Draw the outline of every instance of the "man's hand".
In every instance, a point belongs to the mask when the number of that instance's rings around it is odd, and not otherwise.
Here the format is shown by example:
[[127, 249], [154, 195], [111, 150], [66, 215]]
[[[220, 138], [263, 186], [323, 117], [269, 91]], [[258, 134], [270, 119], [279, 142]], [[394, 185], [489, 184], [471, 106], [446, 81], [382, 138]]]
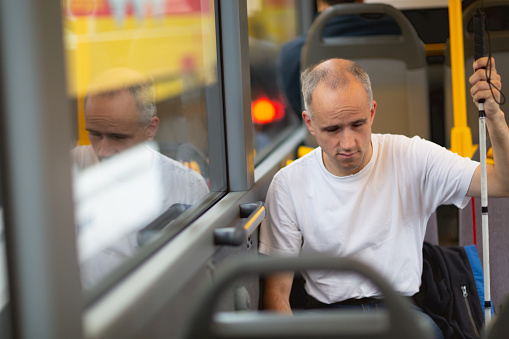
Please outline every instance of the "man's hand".
[[[484, 109], [487, 119], [494, 117], [501, 114], [503, 116], [498, 103], [500, 102], [501, 78], [499, 74], [497, 73], [495, 65], [495, 59], [491, 58], [490, 63], [488, 57], [482, 57], [475, 61], [473, 65], [474, 69], [474, 74], [469, 79], [469, 81], [472, 86], [470, 92], [474, 102], [478, 107], [479, 99], [485, 99], [484, 105]], [[490, 77], [490, 83], [488, 83], [488, 74]]]
[[[488, 196], [493, 197], [509, 197], [509, 128], [506, 122], [504, 113], [500, 108], [499, 104], [501, 96], [501, 77], [496, 71], [494, 58], [482, 57], [475, 61], [473, 65], [474, 69], [474, 74], [470, 77], [469, 81], [472, 86], [470, 92], [475, 103], [479, 107], [479, 100], [484, 98], [484, 110], [486, 117], [486, 123], [491, 141], [493, 151], [494, 165], [487, 164], [488, 190]], [[468, 196], [480, 196], [481, 192], [480, 177], [480, 166], [475, 171], [467, 193]], [[490, 77], [490, 84], [487, 78], [488, 74]]]

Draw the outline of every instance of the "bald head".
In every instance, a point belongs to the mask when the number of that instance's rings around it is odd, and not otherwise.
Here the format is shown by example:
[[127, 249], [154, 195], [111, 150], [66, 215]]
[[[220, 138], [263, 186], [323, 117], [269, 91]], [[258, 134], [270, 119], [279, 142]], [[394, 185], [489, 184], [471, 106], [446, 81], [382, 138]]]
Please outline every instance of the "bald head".
[[305, 109], [309, 117], [312, 118], [312, 107], [313, 95], [318, 85], [323, 82], [325, 86], [333, 90], [337, 89], [340, 90], [345, 88], [353, 81], [357, 81], [365, 88], [367, 95], [367, 99], [370, 106], [373, 99], [371, 85], [368, 74], [357, 64], [349, 60], [341, 59], [329, 59], [316, 65], [308, 67], [301, 75], [302, 90], [303, 94]]

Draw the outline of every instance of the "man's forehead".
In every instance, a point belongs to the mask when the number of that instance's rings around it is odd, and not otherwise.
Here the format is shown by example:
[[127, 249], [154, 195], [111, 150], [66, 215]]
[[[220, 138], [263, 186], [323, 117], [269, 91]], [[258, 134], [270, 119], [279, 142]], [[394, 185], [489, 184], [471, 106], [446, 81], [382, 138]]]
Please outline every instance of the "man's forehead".
[[116, 131], [120, 131], [128, 129], [142, 127], [140, 120], [134, 117], [127, 115], [124, 116], [116, 114], [111, 114], [105, 111], [98, 113], [85, 115], [85, 120], [86, 128], [89, 129]]
[[87, 130], [93, 130], [99, 132], [110, 133], [114, 133], [118, 134], [142, 127], [142, 123], [141, 118], [137, 110], [122, 106], [117, 106], [113, 104], [103, 104], [99, 102], [95, 102], [91, 101], [88, 107], [85, 108], [85, 123]]
[[357, 123], [364, 122], [368, 120], [367, 114], [363, 114], [363, 111], [360, 110], [356, 111], [330, 112], [317, 116], [320, 118], [315, 120], [315, 121], [320, 128], [337, 127], [342, 127], [355, 124]]

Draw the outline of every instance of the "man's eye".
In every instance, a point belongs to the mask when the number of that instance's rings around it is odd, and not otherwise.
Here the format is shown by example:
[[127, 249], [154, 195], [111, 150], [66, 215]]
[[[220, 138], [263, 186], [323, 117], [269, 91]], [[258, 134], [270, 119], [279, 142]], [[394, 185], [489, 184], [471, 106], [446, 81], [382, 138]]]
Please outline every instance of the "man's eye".
[[95, 137], [99, 137], [100, 135], [99, 133], [90, 131], [88, 132], [89, 134], [89, 136]]
[[353, 127], [357, 128], [363, 126], [364, 123], [356, 123], [352, 125]]
[[325, 130], [326, 132], [330, 132], [331, 133], [336, 131], [339, 129], [336, 127], [334, 128], [330, 128]]
[[122, 140], [127, 138], [127, 136], [125, 135], [112, 135], [113, 138], [118, 140]]

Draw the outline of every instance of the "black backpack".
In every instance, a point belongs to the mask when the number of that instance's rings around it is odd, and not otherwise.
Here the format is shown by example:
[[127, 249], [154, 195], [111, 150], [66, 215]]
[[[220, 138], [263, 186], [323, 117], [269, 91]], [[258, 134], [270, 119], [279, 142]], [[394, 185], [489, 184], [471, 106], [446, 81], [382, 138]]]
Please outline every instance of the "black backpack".
[[441, 329], [445, 338], [479, 338], [484, 321], [484, 314], [474, 276], [465, 248], [461, 247], [443, 247], [429, 244], [425, 242], [423, 248], [423, 270], [421, 287], [419, 292], [414, 297], [416, 304], [423, 309], [425, 313], [429, 315]]

